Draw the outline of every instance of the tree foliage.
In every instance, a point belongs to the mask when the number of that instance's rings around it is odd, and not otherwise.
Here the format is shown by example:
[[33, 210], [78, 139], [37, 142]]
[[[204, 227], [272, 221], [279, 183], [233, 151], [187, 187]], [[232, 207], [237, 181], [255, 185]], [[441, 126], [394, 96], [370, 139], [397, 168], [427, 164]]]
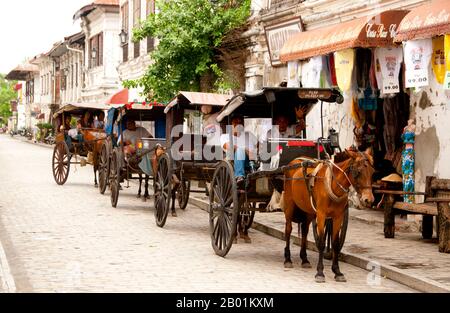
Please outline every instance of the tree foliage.
[[13, 88], [16, 82], [11, 82], [6, 80], [4, 75], [0, 73], [0, 117], [2, 117], [5, 122], [12, 114], [10, 110], [10, 101], [15, 99], [17, 97], [16, 93]]
[[143, 87], [145, 94], [159, 101], [166, 101], [173, 97], [178, 91], [183, 90], [198, 91], [200, 86], [200, 79], [204, 74], [213, 73], [216, 85], [221, 84], [226, 84], [223, 73], [218, 64], [217, 51], [226, 35], [232, 30], [244, 24], [249, 16], [250, 12], [250, 0], [173, 0], [169, 1], [161, 0], [156, 2], [159, 10], [158, 14], [150, 14], [145, 22], [139, 27], [134, 30], [133, 40], [142, 40], [149, 36], [157, 38], [159, 43], [151, 55], [153, 62], [149, 67], [145, 75], [139, 80], [125, 82], [126, 87]]

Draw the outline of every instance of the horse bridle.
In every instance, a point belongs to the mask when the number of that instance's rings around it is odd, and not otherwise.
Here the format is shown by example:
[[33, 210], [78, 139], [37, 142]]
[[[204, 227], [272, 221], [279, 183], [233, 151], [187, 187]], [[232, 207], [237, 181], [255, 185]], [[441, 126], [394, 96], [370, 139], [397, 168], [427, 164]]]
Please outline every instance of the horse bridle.
[[[351, 164], [344, 172], [348, 171], [350, 176], [356, 181], [357, 178], [360, 174], [360, 170], [359, 172], [357, 168], [355, 168], [355, 163], [361, 163], [359, 162], [352, 161]], [[354, 184], [353, 185], [347, 175], [347, 178], [352, 186], [360, 193], [360, 191], [368, 189], [372, 189], [372, 185], [361, 185], [358, 183]], [[357, 153], [361, 156], [362, 156], [364, 165], [367, 165], [373, 168], [373, 166], [370, 162], [369, 160], [364, 153], [360, 152]]]

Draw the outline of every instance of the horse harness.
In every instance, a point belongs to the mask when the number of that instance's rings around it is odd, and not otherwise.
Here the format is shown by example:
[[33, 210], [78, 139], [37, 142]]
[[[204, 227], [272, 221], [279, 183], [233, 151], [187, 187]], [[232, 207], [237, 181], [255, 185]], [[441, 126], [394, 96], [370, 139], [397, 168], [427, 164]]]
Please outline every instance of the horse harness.
[[[337, 168], [340, 171], [344, 174], [346, 178], [350, 185], [352, 184], [346, 172], [330, 160], [322, 160], [312, 159], [300, 157], [295, 159], [302, 161], [301, 166], [303, 174], [303, 177], [299, 178], [284, 178], [284, 180], [305, 180], [305, 184], [309, 195], [311, 205], [314, 211], [317, 212], [316, 205], [316, 201], [313, 194], [312, 189], [315, 184], [315, 180], [320, 178], [321, 179], [325, 178], [324, 184], [327, 193], [331, 200], [335, 202], [341, 202], [348, 198], [349, 189], [342, 186], [337, 180], [333, 171], [333, 167]], [[344, 192], [341, 196], [335, 194], [332, 189], [331, 183], [333, 179], [334, 179], [339, 188]], [[322, 166], [326, 166], [325, 177], [318, 177], [317, 175], [319, 171], [324, 167]], [[314, 167], [314, 170], [308, 174], [307, 169]]]

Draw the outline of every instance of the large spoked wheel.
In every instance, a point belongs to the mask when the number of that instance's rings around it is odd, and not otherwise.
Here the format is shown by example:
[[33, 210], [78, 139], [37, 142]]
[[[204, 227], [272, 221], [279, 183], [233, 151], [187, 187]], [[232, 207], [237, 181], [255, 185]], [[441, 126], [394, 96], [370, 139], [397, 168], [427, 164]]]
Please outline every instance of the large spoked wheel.
[[171, 198], [172, 170], [172, 165], [170, 157], [166, 152], [159, 157], [158, 164], [158, 168], [156, 173], [154, 185], [155, 205], [155, 218], [157, 226], [164, 227], [166, 222], [169, 210]]
[[191, 182], [184, 179], [181, 179], [181, 180], [176, 192], [177, 194], [177, 198], [180, 209], [184, 210], [187, 206], [189, 198]]
[[70, 160], [71, 156], [67, 144], [64, 142], [60, 142], [55, 145], [53, 153], [52, 162], [52, 166], [53, 174], [55, 181], [58, 185], [64, 185], [68, 178], [70, 170]]
[[100, 155], [99, 166], [99, 190], [101, 194], [104, 194], [108, 185], [109, 181], [110, 165], [110, 153], [106, 142], [104, 143], [103, 143]]
[[216, 254], [220, 256], [225, 257], [231, 248], [236, 235], [239, 212], [239, 205], [238, 192], [234, 174], [233, 167], [229, 161], [222, 161], [215, 170], [211, 184], [210, 193], [210, 205], [209, 210], [211, 239], [213, 248]]
[[113, 208], [117, 207], [118, 200], [120, 187], [121, 169], [120, 162], [120, 155], [119, 150], [115, 149], [112, 154], [110, 168], [110, 176], [111, 198], [111, 204]]
[[[325, 240], [324, 259], [332, 259], [332, 231], [333, 233], [332, 224], [332, 219], [327, 219], [325, 223]], [[343, 220], [339, 234], [339, 251], [341, 251], [345, 241], [348, 223], [349, 215], [348, 206], [345, 211]], [[313, 231], [316, 247], [319, 248], [319, 240], [316, 220], [314, 219], [312, 223], [313, 225]]]

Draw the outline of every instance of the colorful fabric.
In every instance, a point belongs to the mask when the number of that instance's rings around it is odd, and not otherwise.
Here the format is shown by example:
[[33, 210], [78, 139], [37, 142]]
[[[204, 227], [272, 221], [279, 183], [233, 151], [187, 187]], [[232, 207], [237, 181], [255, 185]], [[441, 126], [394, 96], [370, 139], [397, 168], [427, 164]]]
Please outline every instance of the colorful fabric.
[[327, 56], [328, 65], [330, 76], [331, 86], [337, 86], [336, 72], [335, 67], [335, 63], [334, 54], [332, 53]]
[[354, 49], [346, 49], [344, 50], [338, 51], [334, 53], [335, 61], [335, 65], [337, 84], [340, 89], [344, 92], [346, 92], [350, 90], [352, 86], [353, 71], [354, 67], [355, 53]]
[[[405, 148], [402, 153], [402, 162], [403, 184], [403, 190], [406, 192], [414, 192], [414, 185], [415, 181], [414, 176], [414, 171], [415, 153], [413, 148]], [[414, 132], [403, 132], [402, 138], [405, 144], [410, 144], [414, 143], [415, 136]], [[404, 202], [410, 203], [414, 203], [414, 195], [404, 195]]]
[[[406, 192], [414, 192], [414, 158], [415, 156], [414, 149], [405, 149], [402, 154], [402, 161], [403, 183], [403, 190]], [[414, 195], [404, 195], [404, 202], [409, 203], [414, 203]]]

